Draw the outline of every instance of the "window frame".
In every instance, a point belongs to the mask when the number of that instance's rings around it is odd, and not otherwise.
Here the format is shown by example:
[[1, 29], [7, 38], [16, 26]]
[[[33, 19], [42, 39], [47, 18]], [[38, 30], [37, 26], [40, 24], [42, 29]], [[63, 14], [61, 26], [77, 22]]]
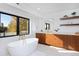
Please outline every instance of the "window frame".
[[20, 34], [23, 35], [29, 35], [30, 33], [30, 19], [25, 17], [19, 16], [12, 14], [0, 11], [0, 23], [1, 21], [1, 14], [3, 14], [13, 16], [17, 18], [16, 21], [16, 33], [17, 34], [13, 35], [1, 36], [0, 38], [9, 37], [16, 36], [20, 35], [19, 26], [20, 22], [19, 24], [20, 19], [18, 18], [23, 18], [28, 20], [28, 33], [24, 34]]
[[[30, 26], [29, 28], [30, 23], [29, 25], [29, 20], [28, 18], [20, 17], [19, 18], [20, 18], [27, 19], [28, 21], [28, 33], [24, 34], [20, 34], [20, 30], [17, 31], [19, 31], [19, 35], [28, 35], [30, 31], [29, 32], [30, 28], [29, 30]], [[18, 27], [19, 25], [19, 30], [20, 28], [20, 22], [19, 23]], [[19, 21], [21, 20], [19, 19]]]

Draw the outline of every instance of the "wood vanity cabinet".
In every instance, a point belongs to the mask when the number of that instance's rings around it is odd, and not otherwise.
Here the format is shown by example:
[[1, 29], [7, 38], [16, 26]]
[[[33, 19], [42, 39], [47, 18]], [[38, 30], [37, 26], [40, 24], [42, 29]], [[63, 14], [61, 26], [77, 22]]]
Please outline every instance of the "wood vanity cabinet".
[[63, 48], [73, 50], [79, 51], [79, 36], [77, 35], [68, 35], [58, 34], [54, 34], [40, 33], [36, 33], [36, 37], [39, 39], [39, 43], [50, 45]]
[[40, 43], [51, 45], [59, 47], [63, 47], [63, 42], [60, 38], [61, 38], [63, 37], [59, 36], [61, 37], [59, 38], [58, 39], [57, 35], [50, 34], [42, 33], [36, 33], [36, 38], [40, 39], [39, 40], [39, 44]]

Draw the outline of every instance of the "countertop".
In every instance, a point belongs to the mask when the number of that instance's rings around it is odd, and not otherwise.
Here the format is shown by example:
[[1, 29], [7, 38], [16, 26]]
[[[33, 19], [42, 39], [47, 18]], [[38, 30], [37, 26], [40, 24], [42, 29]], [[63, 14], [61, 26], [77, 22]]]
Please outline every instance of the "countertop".
[[50, 34], [54, 34], [63, 35], [72, 35], [79, 36], [79, 34], [71, 33], [63, 33], [59, 32], [61, 33], [55, 32], [37, 32], [40, 33]]

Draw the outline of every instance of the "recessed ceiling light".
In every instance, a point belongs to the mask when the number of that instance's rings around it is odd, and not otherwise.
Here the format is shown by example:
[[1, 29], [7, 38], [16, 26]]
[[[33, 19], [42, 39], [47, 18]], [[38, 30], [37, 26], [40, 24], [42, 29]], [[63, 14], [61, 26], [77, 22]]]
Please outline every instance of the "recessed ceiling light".
[[37, 10], [40, 10], [40, 8], [37, 8]]

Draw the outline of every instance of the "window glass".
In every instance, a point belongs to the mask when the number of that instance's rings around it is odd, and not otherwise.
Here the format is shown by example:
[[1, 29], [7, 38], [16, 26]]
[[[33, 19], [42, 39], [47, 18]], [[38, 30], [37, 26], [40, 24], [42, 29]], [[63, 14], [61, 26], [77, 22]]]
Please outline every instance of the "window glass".
[[16, 35], [16, 23], [17, 17], [5, 14], [1, 14], [0, 27], [0, 36], [5, 36], [12, 35]]
[[28, 30], [29, 32], [28, 27], [28, 19], [24, 18], [19, 18], [19, 28], [20, 34], [28, 34]]

